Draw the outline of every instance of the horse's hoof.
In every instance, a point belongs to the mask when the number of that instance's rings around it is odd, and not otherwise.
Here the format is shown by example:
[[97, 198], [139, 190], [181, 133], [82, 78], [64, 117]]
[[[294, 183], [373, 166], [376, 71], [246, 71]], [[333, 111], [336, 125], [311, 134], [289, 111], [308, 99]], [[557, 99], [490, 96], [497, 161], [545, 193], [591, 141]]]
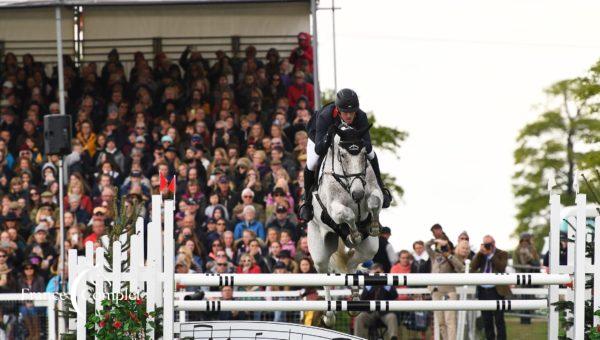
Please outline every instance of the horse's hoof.
[[370, 224], [369, 229], [369, 236], [376, 237], [377, 237], [380, 235], [381, 229], [381, 225], [378, 220], [374, 219]]
[[351, 287], [351, 299], [352, 301], [356, 301], [360, 300], [360, 296], [358, 288], [353, 287], [352, 289]]
[[347, 247], [351, 249], [354, 248], [359, 245], [361, 241], [362, 243], [362, 236], [361, 234], [357, 232], [358, 233], [352, 233], [347, 236], [345, 240], [344, 238], [344, 242], [346, 246]]
[[349, 235], [343, 240], [346, 247], [350, 249], [355, 248], [358, 244], [355, 240], [351, 235]]
[[350, 317], [357, 317], [360, 313], [361, 312], [355, 311], [349, 311], [347, 312]]
[[335, 313], [330, 311], [325, 313], [322, 318], [323, 322], [324, 325], [328, 328], [333, 328], [335, 325], [336, 320]]

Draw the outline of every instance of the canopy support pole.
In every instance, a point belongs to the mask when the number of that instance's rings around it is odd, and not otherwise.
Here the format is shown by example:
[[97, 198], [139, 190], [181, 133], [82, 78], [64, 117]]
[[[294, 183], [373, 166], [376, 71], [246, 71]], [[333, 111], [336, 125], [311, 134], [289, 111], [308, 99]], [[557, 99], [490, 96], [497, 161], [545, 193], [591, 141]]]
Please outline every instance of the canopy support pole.
[[321, 107], [321, 96], [319, 82], [318, 59], [318, 45], [317, 22], [317, 0], [311, 0], [312, 31], [313, 59], [313, 71], [314, 93], [314, 107], [315, 111]]

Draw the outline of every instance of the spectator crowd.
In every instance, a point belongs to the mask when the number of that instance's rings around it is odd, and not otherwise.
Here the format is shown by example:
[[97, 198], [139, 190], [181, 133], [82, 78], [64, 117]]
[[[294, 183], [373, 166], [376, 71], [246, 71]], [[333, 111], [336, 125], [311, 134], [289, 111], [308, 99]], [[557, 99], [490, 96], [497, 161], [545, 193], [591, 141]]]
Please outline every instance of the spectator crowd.
[[[288, 56], [273, 48], [261, 56], [253, 45], [248, 46], [239, 58], [216, 50], [214, 63], [190, 48], [185, 49], [178, 60], [172, 60], [162, 51], [149, 60], [140, 52], [135, 53], [133, 66], [127, 71], [117, 49], [112, 49], [103, 65], [91, 62], [78, 65], [68, 56], [64, 57], [65, 110], [72, 120], [72, 152], [63, 157], [65, 186], [63, 197], [59, 197], [59, 156], [44, 154], [43, 119], [45, 115], [60, 113], [57, 69], [51, 72], [30, 53], [18, 58], [12, 53], [6, 53], [0, 66], [0, 225], [0, 293], [28, 290], [32, 292], [59, 290], [59, 202], [64, 202], [65, 248], [83, 251], [85, 242], [91, 241], [98, 245], [101, 236], [107, 233], [115, 216], [115, 205], [140, 205], [144, 215], [150, 214], [150, 195], [160, 193], [160, 175], [176, 179], [177, 198], [176, 225], [177, 240], [176, 267], [179, 272], [273, 272], [284, 269], [297, 272], [308, 253], [306, 238], [295, 214], [297, 203], [302, 194], [302, 170], [306, 160], [307, 124], [313, 114], [314, 96], [312, 81], [313, 54], [310, 35], [300, 32], [297, 45]], [[26, 318], [28, 333], [39, 334], [40, 328], [37, 318]], [[35, 315], [40, 311], [28, 304], [18, 310], [22, 316]]]

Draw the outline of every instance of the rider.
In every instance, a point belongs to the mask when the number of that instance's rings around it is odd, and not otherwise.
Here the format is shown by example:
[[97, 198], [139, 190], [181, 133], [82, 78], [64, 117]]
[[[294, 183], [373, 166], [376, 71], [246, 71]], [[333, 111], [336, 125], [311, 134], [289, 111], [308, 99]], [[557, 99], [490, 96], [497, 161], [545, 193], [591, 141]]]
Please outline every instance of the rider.
[[[308, 221], [313, 218], [312, 199], [312, 190], [316, 180], [315, 173], [318, 167], [319, 157], [325, 154], [333, 139], [336, 127], [343, 122], [357, 130], [363, 129], [369, 125], [366, 113], [359, 109], [359, 102], [357, 94], [352, 89], [342, 89], [336, 95], [335, 103], [328, 104], [312, 117], [308, 125], [308, 129], [309, 139], [307, 143], [307, 162], [304, 172], [304, 202], [299, 210], [299, 215], [303, 220]], [[370, 135], [368, 131], [363, 138], [363, 142], [366, 149], [368, 158], [376, 176], [378, 184], [383, 193], [383, 208], [389, 207], [392, 199], [390, 191], [385, 187], [381, 177], [380, 169], [377, 157], [372, 147]]]

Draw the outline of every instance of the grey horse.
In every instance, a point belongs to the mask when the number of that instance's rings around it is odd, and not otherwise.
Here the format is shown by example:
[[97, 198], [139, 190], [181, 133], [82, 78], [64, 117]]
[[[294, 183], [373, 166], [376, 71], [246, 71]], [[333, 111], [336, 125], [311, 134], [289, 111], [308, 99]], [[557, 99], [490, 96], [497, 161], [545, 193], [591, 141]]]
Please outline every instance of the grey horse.
[[[317, 271], [321, 273], [355, 273], [359, 264], [372, 259], [378, 250], [378, 237], [380, 228], [379, 217], [383, 202], [383, 195], [378, 185], [374, 172], [367, 159], [365, 149], [360, 140], [369, 128], [359, 131], [347, 126], [336, 129], [336, 135], [321, 165], [318, 191], [313, 193], [314, 218], [308, 223], [308, 246]], [[336, 322], [334, 312], [328, 312], [323, 319], [329, 328]], [[327, 301], [331, 299], [329, 287], [325, 287]]]

